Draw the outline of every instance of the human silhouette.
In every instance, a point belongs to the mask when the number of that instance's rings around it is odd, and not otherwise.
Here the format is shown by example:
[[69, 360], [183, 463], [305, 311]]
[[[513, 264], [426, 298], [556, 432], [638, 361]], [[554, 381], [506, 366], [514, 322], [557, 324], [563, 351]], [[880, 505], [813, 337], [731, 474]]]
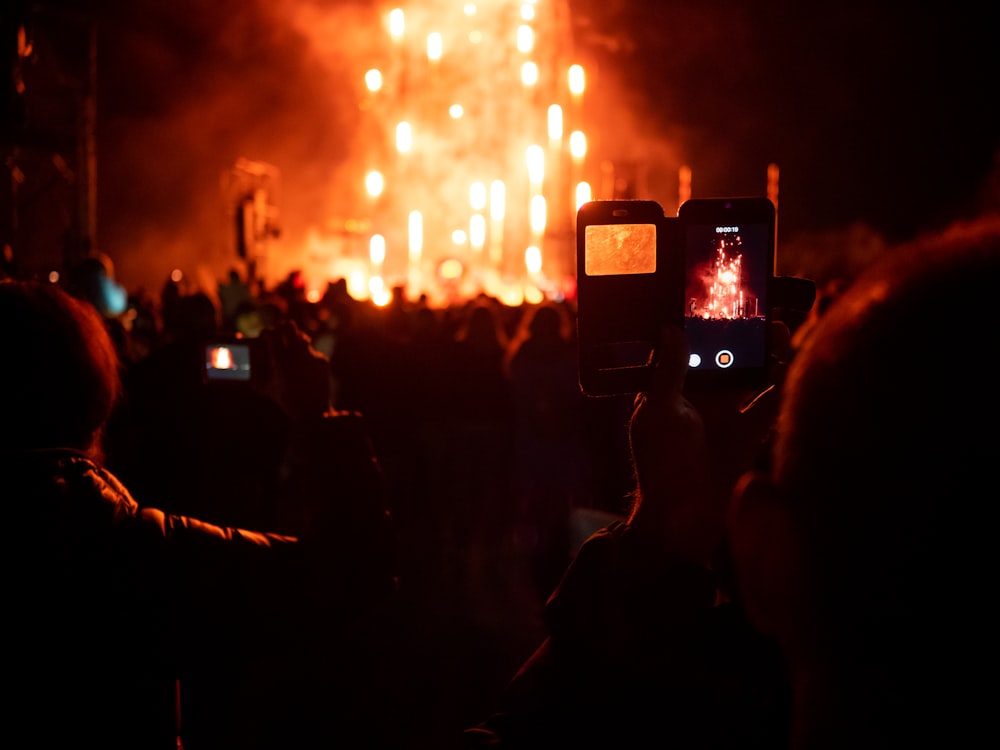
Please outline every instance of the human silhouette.
[[[11, 639], [4, 670], [10, 686], [4, 710], [27, 728], [18, 741], [25, 747], [61, 747], [95, 742], [104, 748], [307, 747], [339, 735], [355, 720], [368, 724], [359, 708], [369, 696], [363, 663], [380, 602], [391, 596], [395, 580], [349, 545], [330, 542], [354, 534], [361, 512], [296, 514], [303, 522], [290, 535], [219, 525], [142, 504], [104, 463], [103, 439], [108, 420], [121, 395], [118, 355], [96, 308], [49, 283], [7, 280], [0, 282], [0, 393], [4, 394], [0, 448], [8, 538], [5, 547], [6, 635]], [[330, 412], [326, 365], [293, 330], [283, 329], [265, 340], [274, 353], [274, 379], [266, 386], [292, 422], [288, 467], [295, 487], [312, 495], [298, 500], [305, 507], [338, 491], [327, 469], [328, 449], [339, 448], [356, 469], [345, 488], [362, 507], [373, 499], [360, 488], [378, 470], [360, 422]], [[348, 703], [331, 703], [331, 695], [343, 695], [338, 680], [351, 686]], [[228, 688], [209, 696], [208, 685]]]
[[1000, 265], [1000, 221], [995, 216], [917, 240], [887, 253], [835, 299], [814, 324], [789, 369], [768, 463], [740, 481], [732, 511], [732, 549], [737, 579], [753, 623], [780, 642], [795, 694], [792, 746], [796, 750], [922, 746], [969, 746], [990, 731], [989, 699], [968, 669], [991, 673], [995, 665], [995, 623], [989, 606], [979, 607], [996, 576], [990, 523], [984, 523], [998, 449], [995, 369], [980, 356], [985, 342], [995, 341], [994, 285]]

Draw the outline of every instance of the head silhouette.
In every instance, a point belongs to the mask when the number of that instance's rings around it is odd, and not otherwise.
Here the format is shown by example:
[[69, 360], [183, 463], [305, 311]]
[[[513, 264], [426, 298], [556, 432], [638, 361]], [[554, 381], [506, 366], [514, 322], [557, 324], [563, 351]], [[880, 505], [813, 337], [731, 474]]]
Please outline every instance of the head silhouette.
[[96, 449], [102, 429], [120, 393], [120, 385], [116, 350], [99, 314], [91, 304], [76, 298], [54, 285], [31, 281], [3, 280], [0, 284], [0, 387], [5, 403], [0, 416], [0, 450], [11, 451], [65, 447], [86, 451]]
[[898, 249], [869, 269], [824, 313], [793, 362], [787, 376], [769, 473], [745, 477], [737, 489], [733, 530], [734, 559], [747, 606], [758, 625], [781, 640], [796, 685], [802, 688], [797, 746], [855, 746], [862, 731], [876, 745], [910, 732], [917, 736], [950, 731], [959, 722], [960, 671], [984, 645], [979, 618], [960, 615], [994, 581], [990, 539], [983, 534], [984, 488], [992, 486], [998, 453], [996, 375], [987, 352], [996, 342], [995, 284], [1000, 272], [1000, 224], [956, 232]]

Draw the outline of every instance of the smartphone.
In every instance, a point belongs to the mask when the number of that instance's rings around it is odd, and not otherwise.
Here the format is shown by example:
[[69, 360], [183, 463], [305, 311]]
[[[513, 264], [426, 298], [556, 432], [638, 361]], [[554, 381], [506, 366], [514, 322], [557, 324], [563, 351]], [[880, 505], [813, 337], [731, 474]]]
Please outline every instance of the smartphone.
[[581, 389], [587, 396], [612, 396], [638, 393], [647, 387], [655, 362], [654, 356], [661, 325], [669, 319], [680, 325], [682, 315], [682, 260], [678, 219], [666, 216], [659, 202], [647, 200], [598, 200], [586, 203], [578, 209], [576, 234], [577, 252], [577, 326], [579, 349], [579, 380]]
[[691, 198], [678, 209], [684, 254], [684, 301], [683, 324], [690, 352], [686, 386], [692, 388], [710, 387], [761, 388], [767, 385], [771, 356], [772, 285], [775, 274], [775, 207], [769, 199], [755, 197]]
[[236, 340], [232, 341], [224, 340], [206, 342], [203, 346], [203, 373], [205, 382], [224, 381], [236, 381], [247, 382], [251, 380], [252, 372], [252, 365], [251, 348], [248, 342]]

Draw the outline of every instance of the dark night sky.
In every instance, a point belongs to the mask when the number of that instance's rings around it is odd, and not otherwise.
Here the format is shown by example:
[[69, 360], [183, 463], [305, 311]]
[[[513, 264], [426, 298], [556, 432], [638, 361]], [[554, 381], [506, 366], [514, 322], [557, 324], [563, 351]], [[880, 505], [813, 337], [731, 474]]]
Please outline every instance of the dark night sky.
[[779, 164], [783, 231], [832, 230], [861, 221], [896, 240], [978, 209], [1000, 145], [1000, 112], [993, 102], [999, 68], [995, 27], [990, 10], [971, 3], [928, 4], [868, 3], [735, 2], [701, 3], [668, 1], [655, 3], [582, 3], [605, 9], [595, 26], [608, 30], [630, 28], [634, 47], [617, 55], [629, 78], [643, 83], [651, 130], [664, 129], [674, 135], [695, 175], [694, 192], [707, 194], [759, 189], [767, 162]]
[[[962, 1], [939, 5], [847, 1], [842, 3], [571, 0], [576, 55], [587, 64], [589, 86], [615, 91], [616, 107], [631, 114], [626, 144], [603, 137], [604, 154], [648, 160], [647, 196], [670, 206], [677, 196], [676, 167], [692, 167], [694, 196], [765, 193], [767, 164], [780, 166], [779, 250], [787, 246], [788, 272], [810, 271], [809, 248], [836, 247], [851, 255], [844, 243], [890, 244], [1000, 206], [998, 80], [997, 32], [988, 4]], [[349, 68], [348, 59], [372, 43], [360, 29], [375, 23], [376, 3], [311, 0], [241, 1], [68, 0], [58, 6], [82, 9], [99, 21], [99, 246], [113, 257], [125, 282], [149, 284], [187, 257], [223, 257], [206, 226], [217, 224], [219, 173], [239, 155], [250, 155], [282, 166], [289, 224], [316, 211], [324, 196], [309, 187], [349, 152], [356, 107], [330, 83]], [[322, 67], [300, 31], [286, 21], [291, 8], [323, 8], [336, 18]]]

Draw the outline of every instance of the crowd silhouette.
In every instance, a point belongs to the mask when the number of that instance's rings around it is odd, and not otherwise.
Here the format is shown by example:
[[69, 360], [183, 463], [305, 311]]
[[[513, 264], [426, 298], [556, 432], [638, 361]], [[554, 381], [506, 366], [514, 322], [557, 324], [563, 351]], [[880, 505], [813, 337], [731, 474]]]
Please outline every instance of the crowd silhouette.
[[[985, 657], [982, 623], [960, 615], [962, 603], [992, 570], [973, 510], [996, 452], [990, 369], [984, 360], [958, 362], [940, 349], [969, 353], [993, 339], [989, 286], [1000, 261], [1000, 228], [985, 223], [895, 249], [854, 283], [826, 288], [814, 307], [777, 325], [773, 388], [747, 408], [747, 393], [686, 393], [684, 336], [665, 329], [654, 384], [638, 397], [587, 398], [579, 390], [573, 300], [507, 307], [487, 295], [439, 308], [401, 296], [385, 308], [351, 298], [342, 279], [309, 302], [298, 273], [269, 289], [234, 270], [211, 291], [168, 280], [155, 298], [134, 290], [121, 308], [96, 299], [110, 287], [81, 279], [111, 271], [106, 263], [89, 262], [63, 282], [0, 278], [0, 389], [4, 393], [0, 454], [14, 530], [5, 580], [11, 593], [13, 710], [31, 722], [35, 748], [93, 739], [105, 747], [228, 748], [574, 746], [713, 748], [889, 747], [929, 737], [941, 743], [981, 725], [958, 669]], [[248, 381], [205, 381], [205, 344], [249, 342], [252, 374]], [[963, 300], [959, 326], [943, 300]]]

